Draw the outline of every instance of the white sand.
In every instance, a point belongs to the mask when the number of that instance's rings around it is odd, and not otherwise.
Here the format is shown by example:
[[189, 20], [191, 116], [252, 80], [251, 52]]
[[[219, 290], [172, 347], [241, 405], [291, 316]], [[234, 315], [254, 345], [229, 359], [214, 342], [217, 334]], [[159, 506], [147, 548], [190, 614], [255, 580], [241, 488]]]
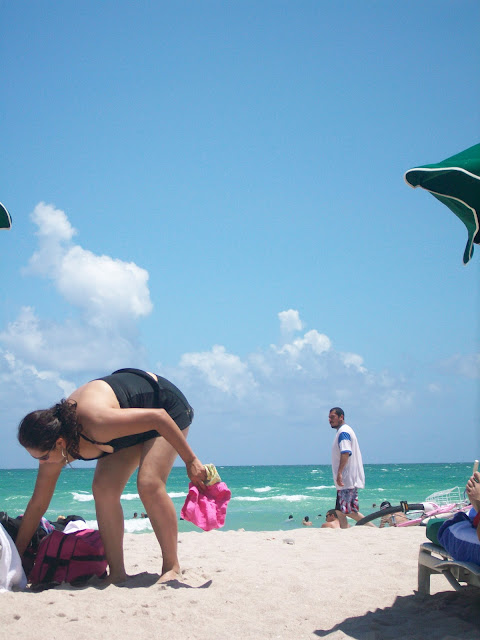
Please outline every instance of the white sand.
[[80, 589], [65, 585], [39, 593], [0, 593], [0, 634], [7, 640], [59, 639], [90, 640], [94, 638], [122, 639], [194, 639], [211, 640], [232, 638], [253, 639], [354, 638], [358, 640], [426, 640], [480, 639], [480, 589], [469, 588], [460, 594], [454, 591], [443, 576], [431, 576], [432, 596], [422, 597], [416, 595], [418, 545], [426, 540], [423, 526], [404, 529], [374, 529], [370, 527], [354, 527], [347, 530], [302, 529], [284, 532], [219, 532], [179, 534], [179, 548], [183, 571], [183, 583], [164, 585], [156, 583], [161, 565], [160, 551], [153, 534], [127, 535], [125, 542], [127, 570], [131, 573], [149, 572], [130, 581], [129, 587], [89, 585]]

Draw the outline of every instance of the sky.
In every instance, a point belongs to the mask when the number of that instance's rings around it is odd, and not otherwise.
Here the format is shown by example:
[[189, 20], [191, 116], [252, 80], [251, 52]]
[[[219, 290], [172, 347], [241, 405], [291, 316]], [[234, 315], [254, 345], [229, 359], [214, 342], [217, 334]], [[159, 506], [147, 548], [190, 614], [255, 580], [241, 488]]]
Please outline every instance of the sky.
[[480, 246], [466, 267], [461, 261], [468, 233], [457, 217], [425, 191], [407, 186], [403, 174], [414, 166], [438, 162], [480, 141], [479, 4], [474, 1], [279, 1], [127, 2], [123, 0], [74, 3], [22, 1], [0, 4], [0, 79], [4, 88], [0, 114], [0, 200], [13, 216], [13, 228], [0, 232], [1, 297], [0, 302], [0, 468], [31, 467], [35, 463], [15, 440], [18, 423], [27, 412], [50, 406], [82, 384], [121, 367], [138, 367], [167, 377], [180, 387], [196, 411], [188, 439], [201, 460], [221, 465], [329, 464], [334, 433], [328, 423], [329, 408], [340, 405], [358, 437], [365, 463], [470, 461], [480, 457]]

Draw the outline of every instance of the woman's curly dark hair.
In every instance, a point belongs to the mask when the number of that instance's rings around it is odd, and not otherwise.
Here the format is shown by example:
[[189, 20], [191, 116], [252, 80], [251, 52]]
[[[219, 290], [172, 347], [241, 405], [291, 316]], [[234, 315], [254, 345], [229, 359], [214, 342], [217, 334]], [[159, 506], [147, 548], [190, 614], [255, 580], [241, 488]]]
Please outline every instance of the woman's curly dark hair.
[[18, 429], [18, 441], [24, 447], [45, 451], [53, 449], [58, 438], [62, 436], [65, 440], [67, 452], [74, 458], [78, 458], [79, 435], [82, 430], [81, 426], [77, 421], [76, 408], [78, 403], [63, 399], [49, 409], [35, 411], [28, 414], [21, 422]]

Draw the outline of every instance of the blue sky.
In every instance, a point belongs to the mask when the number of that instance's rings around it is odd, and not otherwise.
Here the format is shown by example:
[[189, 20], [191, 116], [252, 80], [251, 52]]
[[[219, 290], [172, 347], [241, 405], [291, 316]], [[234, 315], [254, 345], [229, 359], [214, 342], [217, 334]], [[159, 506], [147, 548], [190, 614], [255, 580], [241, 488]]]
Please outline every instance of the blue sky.
[[26, 412], [50, 405], [84, 382], [122, 366], [137, 366], [165, 375], [181, 387], [197, 411], [190, 439], [200, 459], [218, 464], [328, 464], [333, 435], [327, 421], [329, 407], [341, 405], [358, 436], [366, 462], [465, 461], [480, 457], [479, 249], [465, 268], [461, 261], [468, 234], [459, 220], [429, 194], [409, 188], [402, 177], [408, 168], [441, 160], [479, 142], [480, 96], [478, 30], [480, 7], [475, 1], [373, 2], [116, 2], [16, 2], [1, 6], [0, 74], [4, 90], [0, 128], [2, 144], [0, 198], [13, 216], [13, 229], [0, 233], [1, 300], [0, 304], [1, 468], [32, 465], [16, 441], [16, 425]]

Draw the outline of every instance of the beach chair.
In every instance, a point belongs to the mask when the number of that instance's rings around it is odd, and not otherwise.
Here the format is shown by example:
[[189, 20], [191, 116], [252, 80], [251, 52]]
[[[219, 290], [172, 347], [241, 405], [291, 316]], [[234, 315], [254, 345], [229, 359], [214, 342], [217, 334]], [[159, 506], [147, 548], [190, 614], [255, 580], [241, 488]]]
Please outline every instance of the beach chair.
[[420, 546], [418, 562], [418, 593], [423, 594], [430, 595], [430, 576], [435, 573], [438, 574], [443, 574], [452, 587], [459, 592], [464, 588], [460, 583], [463, 582], [480, 588], [480, 565], [473, 563], [456, 561], [452, 559], [443, 547], [430, 543], [422, 543]]

